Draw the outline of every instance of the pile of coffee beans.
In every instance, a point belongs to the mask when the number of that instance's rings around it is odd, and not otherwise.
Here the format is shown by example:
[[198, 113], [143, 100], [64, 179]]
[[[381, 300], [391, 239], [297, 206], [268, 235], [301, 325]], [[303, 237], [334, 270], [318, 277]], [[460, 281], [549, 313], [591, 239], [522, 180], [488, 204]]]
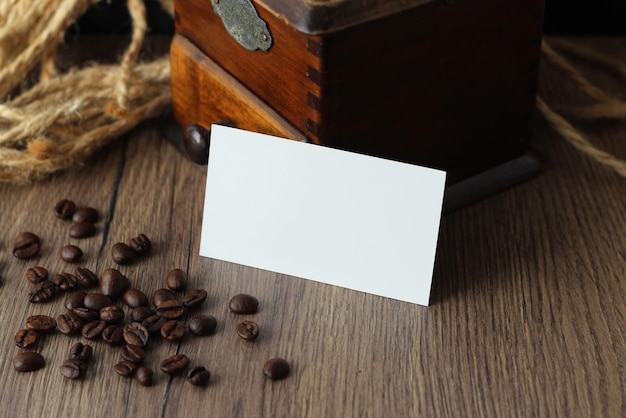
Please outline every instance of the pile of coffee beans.
[[[130, 280], [117, 269], [107, 268], [99, 275], [85, 267], [76, 267], [72, 273], [65, 271], [51, 275], [44, 266], [36, 266], [26, 269], [26, 277], [32, 286], [27, 298], [32, 303], [46, 303], [63, 293], [67, 295], [64, 302], [65, 311], [54, 318], [47, 315], [31, 315], [26, 319], [24, 327], [15, 334], [14, 340], [17, 347], [24, 349], [35, 347], [40, 334], [58, 332], [65, 335], [79, 335], [88, 340], [100, 339], [109, 346], [120, 346], [120, 360], [112, 369], [122, 377], [132, 377], [142, 386], [151, 386], [154, 381], [154, 371], [145, 365], [147, 345], [152, 341], [178, 342], [188, 334], [197, 337], [213, 334], [217, 326], [217, 318], [201, 313], [189, 314], [201, 307], [208, 295], [206, 290], [197, 288], [185, 291], [189, 280], [186, 272], [178, 268], [172, 269], [165, 277], [165, 286], [155, 291], [151, 299], [140, 289], [132, 286]], [[72, 238], [85, 238], [95, 235], [95, 224], [100, 218], [98, 210], [88, 207], [78, 208], [74, 202], [64, 198], [53, 207], [57, 218], [74, 221], [69, 231]], [[117, 242], [111, 247], [111, 257], [116, 264], [128, 264], [150, 253], [153, 245], [146, 235], [141, 233], [127, 243]], [[75, 343], [60, 368], [61, 374], [68, 379], [77, 379], [84, 376], [93, 352], [91, 345]], [[15, 257], [27, 259], [39, 253], [41, 239], [33, 232], [22, 232], [16, 238], [13, 253]], [[35, 371], [45, 366], [45, 359], [36, 351], [21, 351], [13, 359], [14, 369], [19, 372]], [[260, 302], [253, 296], [241, 293], [232, 297], [227, 305], [233, 314], [255, 314]], [[187, 355], [179, 353], [160, 361], [159, 371], [167, 375], [180, 374], [190, 366], [191, 360]], [[274, 380], [285, 378], [290, 372], [289, 363], [282, 358], [269, 359], [261, 370], [267, 378]], [[210, 380], [211, 372], [201, 365], [193, 365], [186, 374], [188, 383], [198, 386], [206, 386]], [[244, 320], [237, 324], [235, 331], [242, 339], [252, 342], [259, 336], [259, 326], [254, 321]], [[67, 245], [60, 250], [61, 259], [69, 263], [79, 262], [83, 253], [77, 246]], [[98, 286], [97, 291], [88, 291]]]

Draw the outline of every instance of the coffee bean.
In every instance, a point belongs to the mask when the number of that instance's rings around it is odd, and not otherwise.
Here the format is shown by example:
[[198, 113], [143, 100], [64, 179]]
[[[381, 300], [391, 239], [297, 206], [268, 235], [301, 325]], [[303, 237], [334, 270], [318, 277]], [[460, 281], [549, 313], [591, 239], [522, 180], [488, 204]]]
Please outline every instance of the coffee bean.
[[72, 217], [72, 221], [76, 223], [84, 222], [95, 223], [99, 220], [100, 215], [98, 210], [94, 208], [90, 207], [83, 207], [78, 209], [73, 213]]
[[111, 305], [106, 307], [105, 307], [100, 310], [100, 319], [110, 324], [117, 324], [121, 323], [124, 319], [125, 313], [123, 309], [115, 305]]
[[16, 237], [13, 249], [13, 254], [16, 258], [25, 259], [31, 258], [36, 255], [39, 251], [41, 242], [39, 237], [35, 234], [30, 232], [21, 232]]
[[151, 334], [160, 333], [162, 327], [168, 320], [159, 316], [155, 314], [144, 319], [141, 323]]
[[147, 308], [148, 303], [148, 299], [144, 292], [138, 289], [128, 289], [123, 295], [123, 300], [129, 307], [134, 308], [141, 306], [146, 306]]
[[92, 340], [95, 339], [100, 338], [103, 331], [108, 325], [106, 322], [99, 319], [85, 323], [81, 331], [81, 334], [84, 338]]
[[55, 214], [58, 218], [66, 220], [72, 217], [75, 211], [76, 207], [75, 203], [71, 200], [67, 199], [62, 199], [55, 204], [54, 209]]
[[60, 258], [64, 261], [70, 263], [77, 263], [81, 259], [83, 255], [83, 251], [78, 247], [74, 245], [67, 245], [62, 247], [60, 251]]
[[162, 326], [161, 330], [161, 334], [162, 338], [166, 340], [171, 342], [180, 341], [184, 337], [185, 331], [185, 325], [182, 321], [178, 320], [169, 320]]
[[92, 358], [93, 354], [93, 349], [90, 345], [77, 342], [70, 349], [70, 354], [69, 359], [75, 359], [80, 361], [87, 362]]
[[210, 379], [211, 374], [205, 367], [201, 366], [197, 366], [191, 369], [190, 369], [187, 375], [187, 380], [192, 384], [196, 386], [206, 386]]
[[229, 302], [229, 309], [233, 312], [239, 314], [253, 314], [257, 312], [258, 304], [258, 300], [253, 296], [246, 294], [240, 294], [233, 296]]
[[35, 266], [37, 267], [29, 268], [26, 272], [26, 276], [29, 281], [34, 284], [37, 284], [44, 281], [48, 280], [49, 274], [46, 268], [39, 266]]
[[60, 368], [60, 371], [63, 376], [69, 379], [76, 379], [80, 377], [84, 374], [85, 367], [86, 365], [82, 362], [78, 360], [72, 359], [66, 359]]
[[181, 303], [176, 300], [166, 300], [159, 305], [156, 310], [157, 314], [162, 317], [168, 319], [176, 319], [182, 317], [185, 312], [185, 309]]
[[95, 310], [92, 310], [86, 307], [84, 308], [75, 308], [70, 311], [71, 312], [77, 317], [83, 321], [88, 322], [99, 319], [99, 311]]
[[135, 254], [131, 248], [127, 245], [123, 243], [119, 242], [113, 245], [111, 249], [111, 256], [114, 262], [120, 265], [124, 265], [129, 264], [133, 262], [135, 258]]
[[251, 321], [243, 321], [237, 324], [236, 329], [238, 335], [245, 340], [254, 340], [258, 337], [259, 331], [259, 327], [255, 322]]
[[[57, 329], [62, 333], [66, 335], [71, 335], [75, 334], [80, 330], [76, 326], [74, 321], [66, 314], [58, 314], [55, 319], [57, 325]], [[80, 323], [81, 325], [80, 329], [82, 329], [82, 320]]]
[[32, 346], [37, 343], [38, 337], [37, 332], [31, 330], [23, 329], [18, 331], [14, 337], [14, 340], [17, 347], [22, 348], [26, 348]]
[[115, 365], [114, 367], [114, 371], [121, 376], [126, 377], [130, 377], [133, 375], [137, 368], [136, 364], [132, 362], [127, 360], [123, 360]]
[[56, 327], [56, 321], [52, 317], [45, 315], [31, 315], [26, 320], [25, 327], [26, 329], [40, 333], [49, 333], [53, 331]]
[[265, 376], [272, 380], [278, 380], [287, 377], [290, 372], [290, 367], [289, 363], [285, 360], [281, 358], [274, 358], [267, 361], [263, 367], [262, 371]]
[[47, 280], [39, 283], [34, 287], [32, 292], [28, 294], [29, 302], [34, 303], [41, 303], [46, 302], [52, 299], [56, 294], [59, 288], [52, 282]]
[[69, 230], [69, 235], [70, 237], [79, 239], [91, 237], [96, 234], [96, 227], [94, 223], [88, 222], [82, 221], [84, 222], [79, 222], [72, 225]]
[[137, 307], [132, 309], [130, 313], [131, 320], [134, 322], [140, 322], [140, 323], [150, 316], [156, 316], [156, 313], [150, 308], [146, 306], [139, 306]]
[[90, 270], [86, 268], [77, 267], [75, 271], [75, 275], [81, 287], [86, 288], [90, 288], [98, 284], [98, 279], [96, 275]]
[[135, 238], [131, 239], [129, 243], [129, 247], [138, 255], [142, 256], [148, 254], [151, 250], [152, 244], [148, 237], [144, 234], [140, 234]]
[[106, 269], [102, 274], [99, 289], [100, 293], [110, 296], [114, 300], [122, 296], [126, 290], [130, 287], [130, 283], [127, 277], [122, 274], [122, 273], [115, 269]]
[[114, 346], [120, 345], [124, 342], [123, 333], [123, 326], [117, 325], [109, 325], [103, 330], [101, 335], [102, 339], [106, 344]]
[[62, 291], [70, 291], [75, 290], [79, 286], [78, 279], [73, 274], [67, 273], [59, 273], [54, 276], [52, 282]]
[[139, 323], [133, 322], [125, 326], [123, 334], [124, 339], [127, 344], [135, 345], [141, 347], [146, 346], [149, 341], [149, 331], [143, 326]]
[[84, 299], [87, 294], [85, 291], [79, 291], [75, 291], [69, 294], [65, 300], [64, 305], [67, 310], [71, 310], [75, 308], [81, 307], [85, 307], [84, 303]]
[[121, 357], [125, 360], [130, 361], [136, 364], [140, 364], [145, 360], [146, 356], [145, 350], [141, 347], [133, 345], [127, 345], [121, 350]]
[[185, 369], [189, 364], [190, 360], [186, 355], [182, 354], [175, 354], [165, 359], [160, 362], [160, 370], [164, 373], [169, 375], [173, 375], [178, 373]]
[[182, 290], [186, 285], [188, 278], [186, 273], [181, 269], [172, 269], [167, 275], [165, 280], [167, 288], [168, 288], [174, 291]]
[[151, 386], [153, 383], [153, 370], [147, 367], [143, 366], [138, 368], [137, 369], [134, 375], [135, 379], [140, 385], [145, 386]]
[[183, 142], [187, 155], [191, 161], [199, 165], [206, 165], [208, 161], [208, 157], [210, 140], [210, 134], [205, 128], [198, 124], [190, 124], [184, 129]]
[[36, 352], [28, 351], [24, 351], [26, 352], [21, 352], [15, 355], [13, 359], [13, 365], [15, 370], [19, 372], [30, 372], [38, 370], [45, 366], [45, 361], [42, 355]]
[[90, 310], [99, 312], [103, 309], [114, 304], [111, 297], [107, 295], [102, 293], [93, 292], [85, 295], [83, 300], [84, 306]]
[[217, 321], [215, 317], [210, 315], [202, 315], [195, 315], [190, 318], [187, 324], [189, 331], [193, 334], [197, 336], [201, 336], [208, 335], [214, 332], [217, 325]]
[[207, 296], [207, 292], [203, 289], [193, 289], [185, 294], [181, 299], [181, 302], [186, 308], [191, 309], [195, 308], [199, 306], [206, 300]]
[[162, 288], [157, 290], [156, 290], [153, 295], [152, 301], [154, 306], [158, 308], [159, 305], [165, 301], [169, 300], [173, 300], [176, 299], [176, 294], [172, 291], [168, 289]]

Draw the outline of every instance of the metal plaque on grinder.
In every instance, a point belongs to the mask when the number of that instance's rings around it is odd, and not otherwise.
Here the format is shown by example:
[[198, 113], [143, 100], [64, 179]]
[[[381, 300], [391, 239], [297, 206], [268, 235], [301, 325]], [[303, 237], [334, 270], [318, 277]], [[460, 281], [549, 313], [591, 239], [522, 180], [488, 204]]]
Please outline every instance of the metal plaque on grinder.
[[215, 12], [221, 19], [231, 37], [247, 50], [253, 51], [257, 50], [266, 51], [272, 46], [272, 38], [264, 20], [260, 18], [250, 0], [212, 0], [213, 8]]

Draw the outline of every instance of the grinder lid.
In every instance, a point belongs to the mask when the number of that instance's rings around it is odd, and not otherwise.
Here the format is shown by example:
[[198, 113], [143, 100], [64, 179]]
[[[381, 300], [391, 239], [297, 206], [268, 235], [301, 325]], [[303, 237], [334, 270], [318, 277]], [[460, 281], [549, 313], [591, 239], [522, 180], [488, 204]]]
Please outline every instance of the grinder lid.
[[289, 24], [305, 34], [318, 35], [334, 32], [348, 27], [389, 16], [435, 0], [253, 0], [258, 4], [263, 6], [277, 16], [286, 20]]

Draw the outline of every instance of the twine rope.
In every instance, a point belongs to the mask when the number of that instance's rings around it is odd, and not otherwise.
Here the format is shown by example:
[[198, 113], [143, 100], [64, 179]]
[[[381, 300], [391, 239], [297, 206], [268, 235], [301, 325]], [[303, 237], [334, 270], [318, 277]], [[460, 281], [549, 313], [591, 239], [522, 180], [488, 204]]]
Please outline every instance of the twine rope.
[[[544, 40], [542, 44], [542, 52], [549, 61], [559, 68], [584, 92], [598, 103], [589, 106], [572, 109], [570, 113], [576, 116], [586, 119], [614, 119], [621, 120], [626, 119], [626, 103], [610, 96], [601, 89], [593, 84], [579, 71], [572, 66], [562, 55], [557, 52]], [[598, 148], [568, 121], [548, 106], [542, 98], [537, 96], [537, 109], [558, 134], [573, 146], [588, 156], [606, 166], [611, 168], [620, 175], [626, 177], [626, 161]], [[612, 59], [577, 46], [573, 47], [567, 42], [557, 41], [557, 47], [563, 47], [568, 51], [577, 55], [592, 63], [598, 64], [620, 75], [626, 72], [626, 67]]]
[[[171, 105], [169, 58], [165, 56], [150, 62], [138, 63], [148, 25], [144, 0], [126, 0], [133, 27], [130, 42], [118, 65], [93, 65], [60, 74], [55, 64], [57, 49], [67, 30], [85, 11], [100, 0], [0, 0], [0, 182], [25, 183], [41, 179], [57, 171], [82, 164], [103, 145], [130, 130], [143, 120], [165, 114]], [[38, 70], [39, 79], [32, 87], [25, 84], [26, 75]], [[165, 10], [173, 13], [173, 0], [160, 0]]]

